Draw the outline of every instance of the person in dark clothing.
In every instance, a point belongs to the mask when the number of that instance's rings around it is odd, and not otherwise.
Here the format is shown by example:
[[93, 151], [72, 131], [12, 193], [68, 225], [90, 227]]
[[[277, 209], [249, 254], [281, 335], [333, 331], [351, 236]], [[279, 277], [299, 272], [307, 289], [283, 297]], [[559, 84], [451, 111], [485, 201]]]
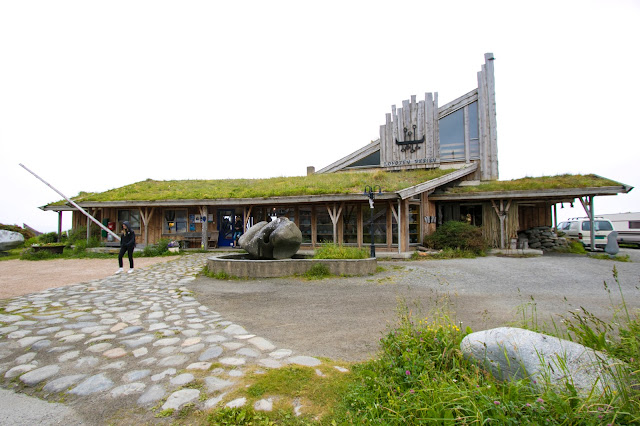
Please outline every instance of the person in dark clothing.
[[243, 227], [241, 218], [237, 215], [236, 220], [234, 226], [233, 242], [232, 245], [234, 247], [238, 246], [238, 241], [239, 237], [243, 234]]
[[126, 251], [128, 255], [129, 263], [129, 269], [126, 273], [132, 273], [134, 269], [133, 253], [135, 246], [135, 234], [133, 230], [132, 230], [128, 221], [124, 221], [122, 224], [122, 232], [120, 244], [120, 249], [118, 259], [119, 265], [119, 269], [115, 272], [118, 274], [123, 272], [123, 257]]

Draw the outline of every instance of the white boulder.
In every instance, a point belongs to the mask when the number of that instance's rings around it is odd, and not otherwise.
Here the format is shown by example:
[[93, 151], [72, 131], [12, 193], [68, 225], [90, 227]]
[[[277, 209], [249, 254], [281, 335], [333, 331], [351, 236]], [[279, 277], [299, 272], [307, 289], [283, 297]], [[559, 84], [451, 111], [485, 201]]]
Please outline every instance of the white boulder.
[[0, 251], [4, 251], [12, 249], [17, 247], [24, 243], [24, 237], [21, 233], [5, 230], [0, 230]]
[[598, 393], [617, 389], [615, 377], [617, 368], [622, 366], [621, 362], [609, 357], [603, 353], [586, 347], [577, 343], [518, 328], [503, 327], [468, 334], [461, 342], [461, 349], [465, 358], [474, 360], [484, 367], [500, 380], [517, 380], [529, 378], [533, 386], [541, 390], [548, 386], [567, 389], [567, 384], [573, 385], [579, 395], [586, 396], [594, 387]]

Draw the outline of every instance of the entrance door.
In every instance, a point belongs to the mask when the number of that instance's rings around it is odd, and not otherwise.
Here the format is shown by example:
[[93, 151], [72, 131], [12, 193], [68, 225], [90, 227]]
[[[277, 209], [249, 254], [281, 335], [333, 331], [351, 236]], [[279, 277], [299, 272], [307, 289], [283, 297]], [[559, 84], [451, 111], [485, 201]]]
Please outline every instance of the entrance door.
[[228, 247], [232, 245], [233, 241], [234, 226], [235, 216], [235, 209], [218, 209], [218, 226], [219, 234], [218, 247]]

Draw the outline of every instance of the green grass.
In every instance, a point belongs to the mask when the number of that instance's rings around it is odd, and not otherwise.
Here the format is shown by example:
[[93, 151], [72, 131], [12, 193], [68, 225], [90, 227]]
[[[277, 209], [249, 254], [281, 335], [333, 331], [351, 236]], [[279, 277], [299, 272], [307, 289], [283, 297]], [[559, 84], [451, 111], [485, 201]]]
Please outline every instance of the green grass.
[[614, 256], [604, 253], [599, 253], [595, 254], [589, 254], [589, 257], [596, 259], [606, 260], [610, 260], [622, 262], [631, 262], [630, 256], [628, 254], [622, 255], [614, 255]]
[[[100, 193], [90, 193], [82, 192], [73, 198], [75, 202], [94, 201], [119, 201], [126, 200], [137, 201], [142, 200], [146, 201], [172, 199], [266, 198], [281, 196], [293, 196], [362, 193], [366, 185], [380, 185], [384, 192], [392, 192], [440, 177], [453, 171], [448, 169], [431, 169], [429, 170], [417, 170], [392, 173], [381, 171], [372, 172], [316, 174], [308, 176], [286, 177], [277, 177], [265, 179], [180, 180], [176, 181], [158, 181], [150, 179]], [[51, 204], [64, 204], [65, 201], [59, 201]]]
[[313, 280], [317, 280], [326, 278], [332, 276], [331, 271], [330, 273], [329, 267], [324, 264], [320, 263], [315, 263], [310, 267], [308, 271], [303, 274], [306, 279]]
[[587, 175], [578, 175], [562, 174], [564, 175], [533, 177], [528, 177], [506, 181], [498, 181], [484, 182], [476, 186], [472, 186], [454, 187], [449, 189], [447, 193], [468, 193], [481, 192], [504, 191], [538, 190], [549, 189], [581, 188], [592, 187], [621, 186], [619, 182], [614, 181], [591, 174]]

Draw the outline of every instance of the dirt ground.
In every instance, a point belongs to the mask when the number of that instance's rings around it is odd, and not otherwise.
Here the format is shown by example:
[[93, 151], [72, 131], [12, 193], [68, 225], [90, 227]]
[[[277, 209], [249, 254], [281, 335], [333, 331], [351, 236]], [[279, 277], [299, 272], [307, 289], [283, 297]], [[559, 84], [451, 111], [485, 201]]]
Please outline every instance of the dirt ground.
[[[43, 261], [26, 261], [17, 259], [13, 260], [0, 261], [0, 299], [9, 298], [44, 290], [97, 279], [104, 278], [115, 273], [118, 268], [117, 259], [59, 259]], [[136, 269], [171, 260], [176, 257], [154, 257], [150, 258], [134, 258], [134, 265]], [[128, 260], [125, 259], [125, 272], [128, 267]]]

